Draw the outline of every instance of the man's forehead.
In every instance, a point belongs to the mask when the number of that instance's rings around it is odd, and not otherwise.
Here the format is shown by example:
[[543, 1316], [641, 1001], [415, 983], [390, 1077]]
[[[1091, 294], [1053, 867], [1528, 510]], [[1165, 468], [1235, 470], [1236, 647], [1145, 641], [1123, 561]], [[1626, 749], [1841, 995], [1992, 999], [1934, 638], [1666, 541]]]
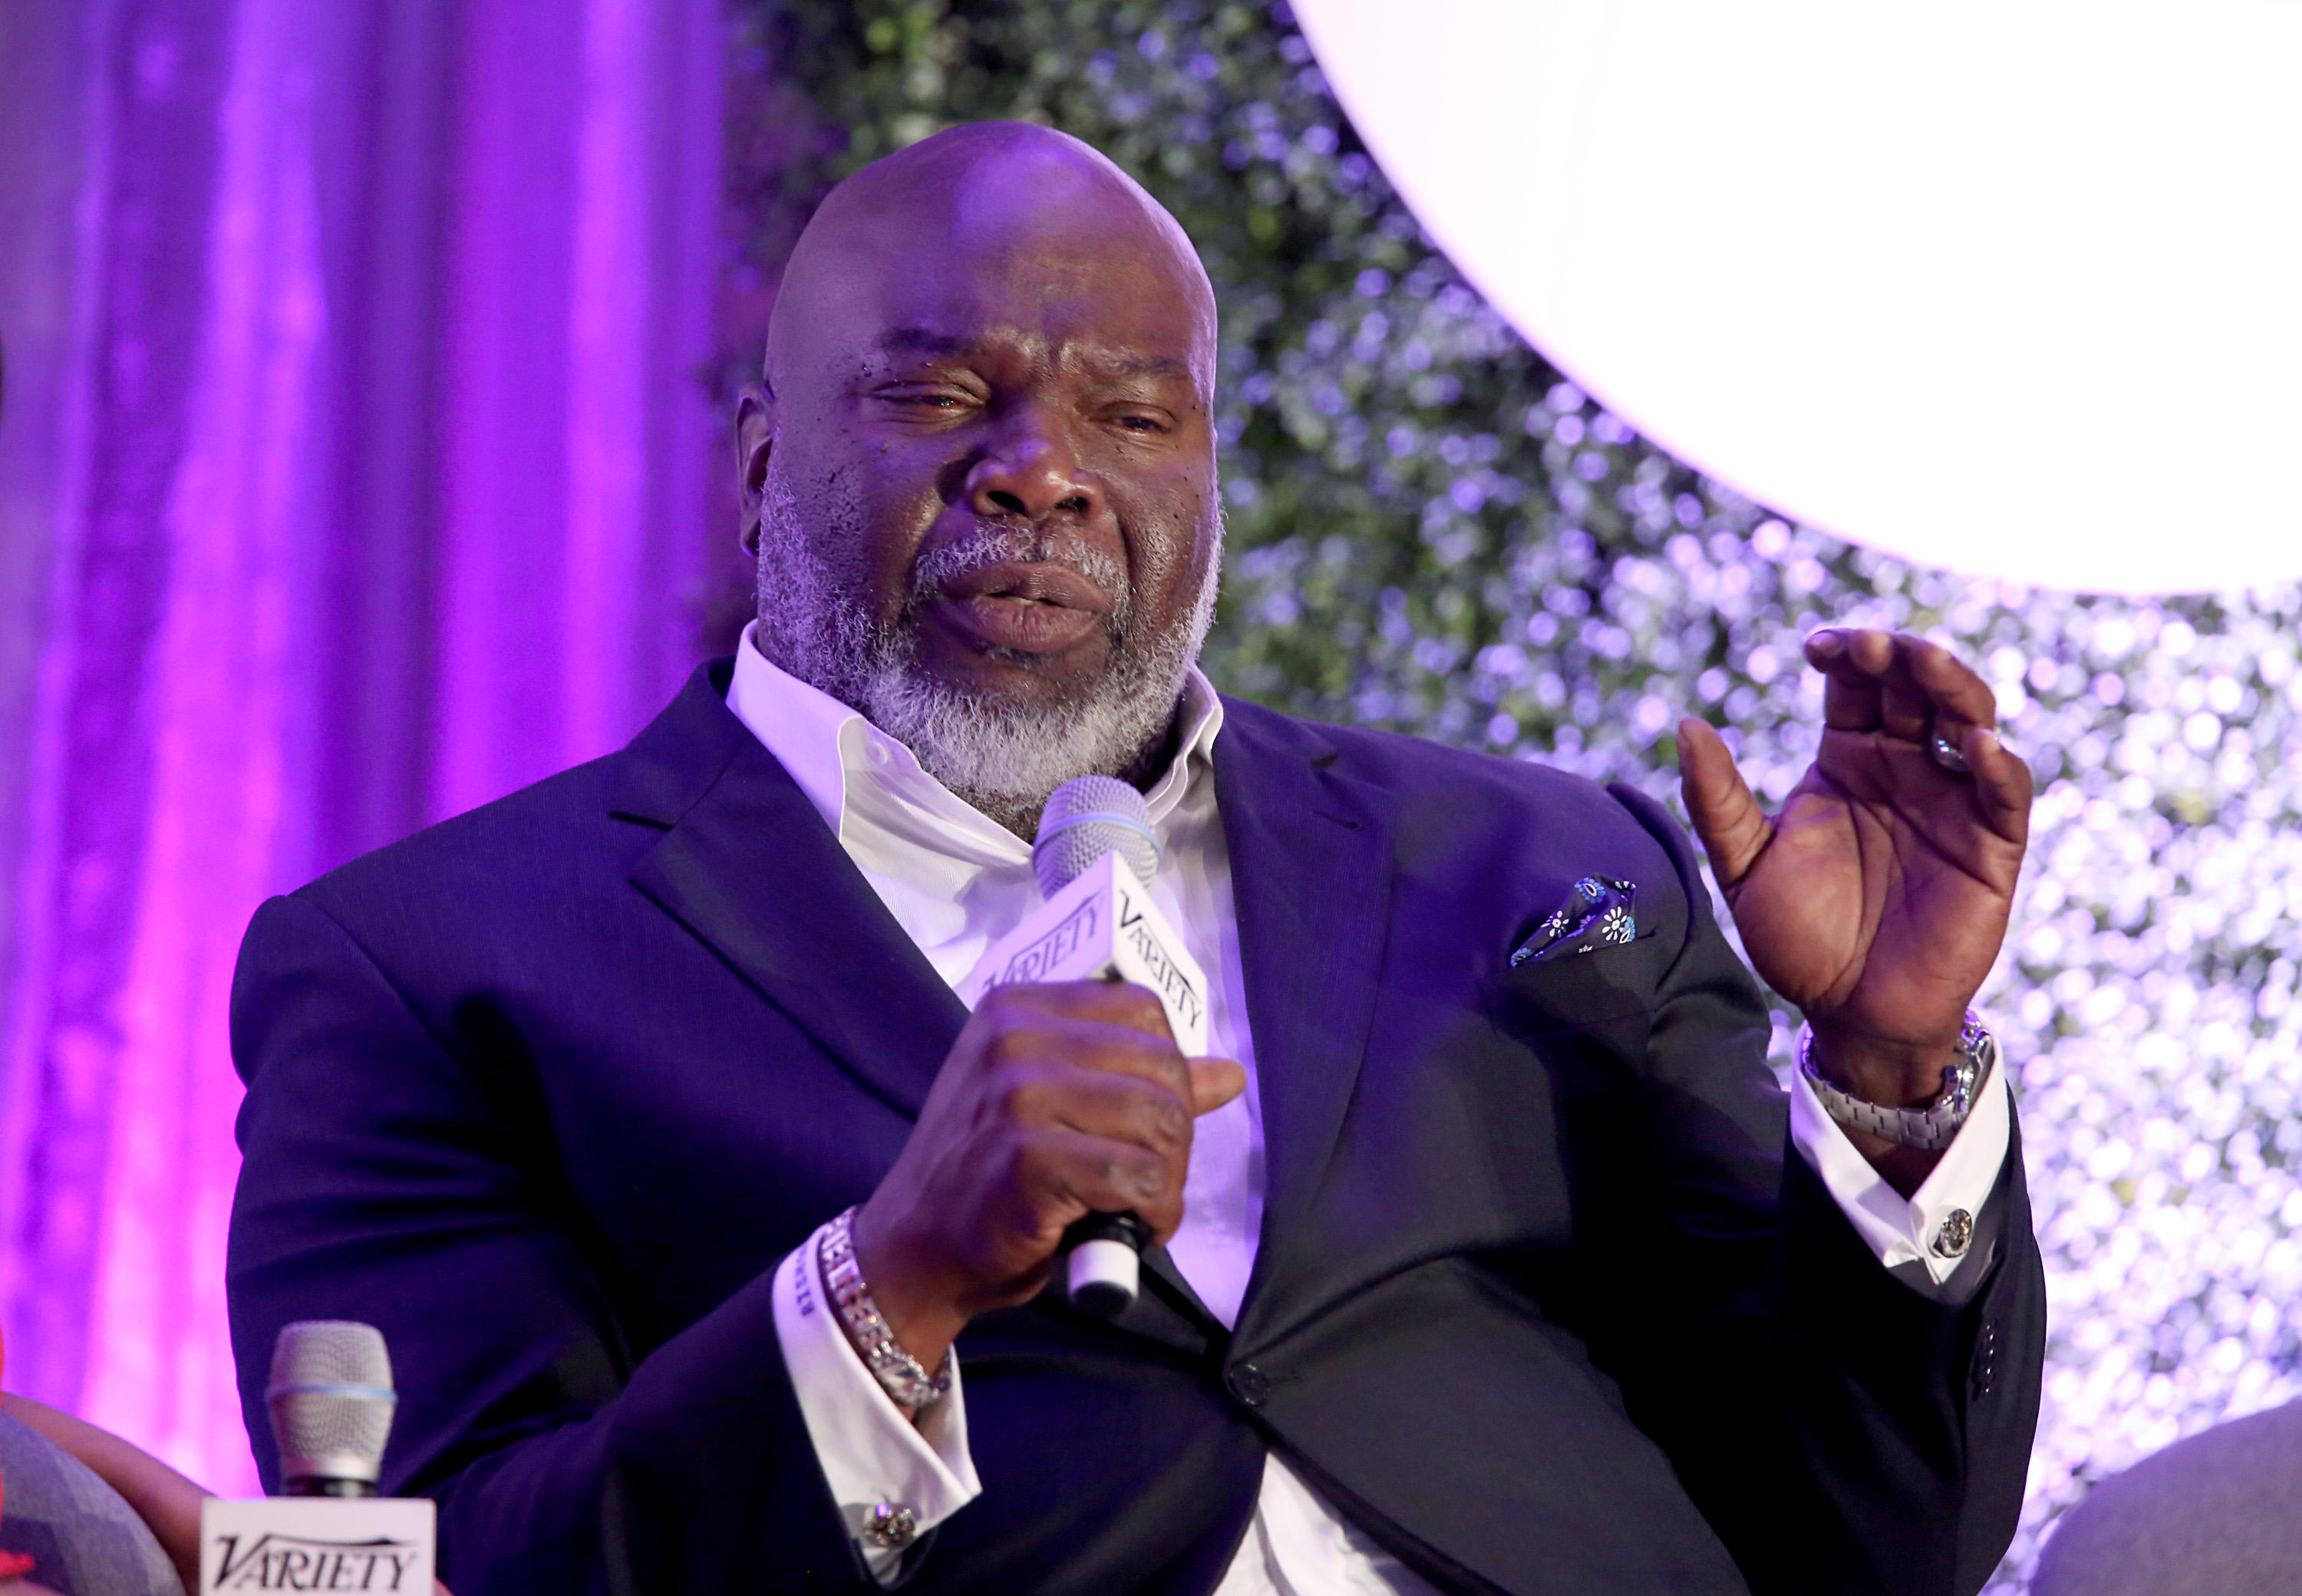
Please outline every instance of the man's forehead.
[[802, 338], [828, 370], [886, 371], [895, 366], [946, 362], [990, 365], [1020, 362], [1122, 378], [1179, 379], [1203, 386], [1213, 379], [1213, 318], [1178, 273], [1145, 272], [1138, 262], [1054, 263], [1029, 249], [988, 252], [955, 251], [933, 263], [886, 256], [861, 263], [835, 297], [804, 322]]
[[970, 332], [954, 332], [925, 323], [903, 323], [883, 331], [874, 347], [891, 359], [987, 359], [1016, 351], [1020, 346], [1057, 346], [1045, 350], [1069, 361], [1130, 378], [1191, 378], [1190, 350], [1157, 350], [1154, 348], [1136, 348], [1122, 339], [1120, 327], [1086, 327], [1082, 330], [1062, 330], [1051, 340], [1043, 330], [1021, 330], [1018, 327], [986, 327]]
[[1148, 374], [1178, 366], [1204, 382], [1211, 373], [1214, 328], [1212, 295], [1195, 253], [1172, 219], [1140, 188], [1087, 147], [1043, 129], [985, 123], [953, 131], [874, 164], [834, 193], [802, 238], [778, 302], [775, 345], [833, 359], [949, 355], [1027, 345]]

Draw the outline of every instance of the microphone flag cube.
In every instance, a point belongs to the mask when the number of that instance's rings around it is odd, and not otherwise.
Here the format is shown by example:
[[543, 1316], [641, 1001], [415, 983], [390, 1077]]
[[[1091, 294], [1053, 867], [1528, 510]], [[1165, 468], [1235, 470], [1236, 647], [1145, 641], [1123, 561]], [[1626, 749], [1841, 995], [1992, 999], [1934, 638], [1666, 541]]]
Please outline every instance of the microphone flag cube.
[[339, 1591], [433, 1596], [437, 1509], [431, 1499], [284, 1497], [248, 1500], [205, 1499], [201, 1508], [199, 1596], [265, 1591]]
[[1203, 1056], [1207, 1050], [1207, 978], [1153, 903], [1149, 892], [1116, 853], [1105, 853], [987, 951], [959, 991], [970, 1010], [1001, 985], [1096, 979], [1125, 980], [1143, 987], [1159, 996], [1176, 1044], [1186, 1056]]

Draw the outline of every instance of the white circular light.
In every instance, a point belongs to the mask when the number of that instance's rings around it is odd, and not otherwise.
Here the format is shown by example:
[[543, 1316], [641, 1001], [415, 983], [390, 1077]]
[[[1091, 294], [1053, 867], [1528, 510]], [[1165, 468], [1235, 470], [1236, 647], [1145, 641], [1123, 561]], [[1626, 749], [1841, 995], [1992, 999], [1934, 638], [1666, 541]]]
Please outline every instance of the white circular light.
[[1915, 560], [2046, 586], [2134, 592], [2224, 590], [2300, 577], [2302, 573], [2302, 4], [2293, 0], [1958, 0], [1898, 7], [1793, 0], [1294, 0], [1318, 62], [1372, 152], [1442, 249], [1548, 357], [1665, 449], [1789, 516]]

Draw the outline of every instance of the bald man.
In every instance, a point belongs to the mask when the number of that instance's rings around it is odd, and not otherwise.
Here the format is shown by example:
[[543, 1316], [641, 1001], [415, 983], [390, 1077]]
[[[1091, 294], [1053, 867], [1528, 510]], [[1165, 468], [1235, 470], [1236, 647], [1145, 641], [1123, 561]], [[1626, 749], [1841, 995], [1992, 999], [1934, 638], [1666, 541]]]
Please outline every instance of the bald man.
[[[363, 1318], [386, 1331], [402, 1389], [384, 1483], [440, 1500], [445, 1577], [459, 1591], [1264, 1592], [1975, 1591], [2013, 1529], [2037, 1399], [2044, 1303], [1996, 1048], [1965, 1008], [1998, 949], [2023, 845], [2029, 774], [1995, 739], [1987, 689], [1943, 649], [1881, 633], [1818, 633], [1807, 652], [1827, 680], [1820, 753], [1778, 816], [1763, 814], [1708, 727], [1682, 726], [1686, 797], [1755, 963], [1811, 1022], [1788, 1095], [1765, 1066], [1767, 1021], [1676, 827], [1638, 792], [1385, 735], [1307, 724], [1216, 694], [1193, 664], [1212, 613], [1222, 539], [1211, 417], [1216, 308], [1174, 221], [1095, 151], [1047, 130], [989, 123], [927, 139], [844, 184], [800, 240], [776, 307], [764, 377], [737, 415], [744, 542], [759, 562], [758, 620], [626, 749], [356, 862], [258, 913], [234, 992], [234, 1048], [248, 1086], [230, 1282], [252, 1435], [271, 1470], [261, 1395], [273, 1333], [297, 1317]], [[1164, 848], [1150, 892], [1209, 974], [1210, 1057], [1184, 1058], [1148, 993], [1101, 983], [1004, 989], [970, 1012], [955, 994], [987, 948], [1038, 905], [1027, 842], [1054, 787], [1094, 772], [1138, 786]], [[1148, 1223], [1144, 1292], [1113, 1323], [1075, 1313], [1053, 1283], [1070, 1224], [1115, 1209]]]

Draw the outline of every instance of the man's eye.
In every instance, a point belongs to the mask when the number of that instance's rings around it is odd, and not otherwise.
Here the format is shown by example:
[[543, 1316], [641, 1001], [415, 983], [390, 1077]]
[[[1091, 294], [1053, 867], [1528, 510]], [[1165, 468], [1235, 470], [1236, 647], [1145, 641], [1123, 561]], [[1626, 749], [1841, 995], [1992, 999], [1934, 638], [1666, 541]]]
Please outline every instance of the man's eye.
[[970, 402], [965, 396], [946, 391], [897, 391], [884, 393], [880, 396], [885, 401], [899, 407], [936, 408], [954, 410], [966, 407]]

